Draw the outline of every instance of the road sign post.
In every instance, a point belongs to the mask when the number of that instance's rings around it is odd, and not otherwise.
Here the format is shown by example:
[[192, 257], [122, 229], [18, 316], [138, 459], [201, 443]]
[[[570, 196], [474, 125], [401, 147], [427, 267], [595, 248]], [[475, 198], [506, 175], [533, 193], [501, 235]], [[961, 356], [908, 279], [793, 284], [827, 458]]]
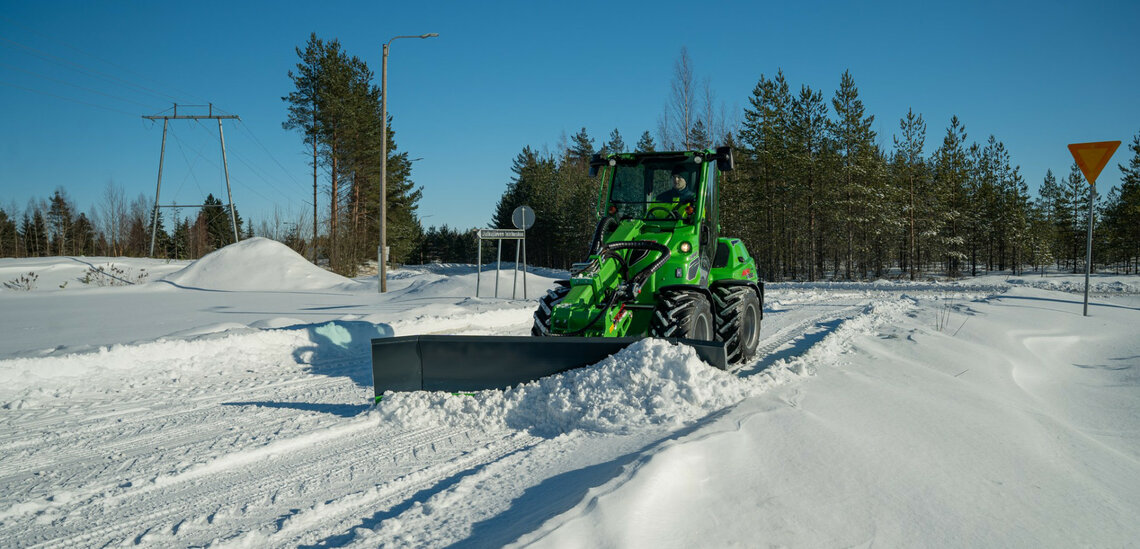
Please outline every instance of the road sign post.
[[477, 234], [478, 243], [477, 262], [477, 278], [476, 297], [479, 297], [481, 285], [482, 257], [482, 244], [484, 240], [498, 240], [497, 253], [495, 288], [495, 297], [498, 298], [498, 288], [501, 269], [501, 249], [503, 240], [516, 240], [516, 255], [514, 281], [512, 287], [512, 299], [516, 299], [516, 294], [518, 283], [518, 272], [520, 268], [520, 252], [521, 254], [521, 268], [523, 272], [523, 298], [527, 300], [526, 283], [526, 230], [533, 226], [536, 219], [533, 210], [527, 206], [519, 206], [512, 212], [512, 221], [516, 229], [478, 229]]
[[1108, 141], [1104, 142], [1097, 142], [1069, 144], [1068, 147], [1076, 163], [1090, 185], [1089, 194], [1089, 205], [1087, 235], [1086, 266], [1084, 300], [1084, 316], [1088, 316], [1088, 302], [1092, 257], [1092, 237], [1094, 217], [1093, 211], [1097, 194], [1095, 184], [1097, 178], [1121, 142], [1117, 141]]

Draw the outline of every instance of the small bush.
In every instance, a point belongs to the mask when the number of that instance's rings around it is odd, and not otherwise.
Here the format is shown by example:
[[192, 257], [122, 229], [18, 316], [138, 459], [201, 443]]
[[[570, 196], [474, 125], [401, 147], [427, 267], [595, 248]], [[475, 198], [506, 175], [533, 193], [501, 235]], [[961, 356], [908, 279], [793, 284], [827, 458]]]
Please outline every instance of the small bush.
[[145, 269], [140, 269], [138, 274], [134, 273], [132, 269], [120, 267], [110, 263], [107, 267], [101, 266], [91, 266], [80, 280], [80, 281], [87, 285], [94, 284], [101, 287], [106, 286], [122, 286], [139, 284], [145, 281], [149, 274]]
[[6, 288], [13, 290], [32, 291], [35, 287], [39, 276], [32, 271], [13, 280], [3, 283]]

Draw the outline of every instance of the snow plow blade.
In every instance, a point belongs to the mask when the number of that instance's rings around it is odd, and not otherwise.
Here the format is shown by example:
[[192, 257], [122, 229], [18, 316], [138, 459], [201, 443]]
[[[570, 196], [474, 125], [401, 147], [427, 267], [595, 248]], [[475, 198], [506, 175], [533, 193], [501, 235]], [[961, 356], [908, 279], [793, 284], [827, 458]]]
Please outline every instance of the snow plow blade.
[[[594, 364], [635, 342], [641, 338], [486, 336], [420, 335], [372, 339], [372, 371], [376, 399], [386, 391], [442, 391], [453, 392], [501, 389], [550, 375]], [[719, 369], [726, 369], [727, 359], [723, 342], [684, 340], [669, 340], [694, 347], [702, 360]]]

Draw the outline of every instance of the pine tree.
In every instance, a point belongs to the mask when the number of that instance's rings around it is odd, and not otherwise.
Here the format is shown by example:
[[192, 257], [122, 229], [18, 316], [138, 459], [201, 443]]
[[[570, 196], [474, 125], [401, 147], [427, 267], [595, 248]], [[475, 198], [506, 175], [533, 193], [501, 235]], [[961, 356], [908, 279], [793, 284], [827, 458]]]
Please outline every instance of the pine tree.
[[16, 224], [2, 208], [0, 208], [0, 257], [19, 257], [20, 247], [20, 243], [18, 231]]
[[[296, 67], [296, 72], [289, 70], [288, 75], [294, 83], [295, 89], [282, 99], [288, 104], [289, 116], [282, 124], [284, 129], [296, 129], [302, 132], [304, 143], [311, 148], [311, 164], [313, 171], [313, 237], [317, 239], [318, 231], [317, 223], [318, 183], [318, 174], [319, 162], [318, 147], [322, 129], [320, 124], [321, 86], [321, 58], [325, 49], [324, 43], [312, 33], [304, 50], [296, 47], [296, 52], [300, 60]], [[316, 246], [311, 249], [311, 260], [316, 261]]]
[[[894, 164], [899, 181], [906, 194], [905, 210], [907, 222], [907, 251], [901, 266], [907, 269], [910, 280], [915, 280], [920, 273], [920, 263], [918, 257], [920, 228], [931, 212], [925, 207], [923, 188], [928, 188], [926, 180], [926, 165], [922, 156], [925, 140], [926, 126], [921, 114], [915, 115], [912, 109], [908, 109], [908, 113], [899, 123], [901, 135], [894, 138], [895, 153]], [[922, 206], [922, 213], [917, 212]]]
[[1118, 164], [1122, 177], [1120, 187], [1112, 190], [1105, 211], [1104, 225], [1109, 236], [1109, 245], [1118, 261], [1124, 264], [1126, 272], [1133, 273], [1140, 272], [1140, 132], [1133, 139], [1127, 148], [1133, 153], [1128, 165]]
[[837, 182], [839, 190], [839, 208], [843, 215], [841, 221], [845, 240], [844, 261], [844, 278], [851, 279], [855, 272], [857, 261], [867, 263], [860, 233], [872, 220], [876, 208], [882, 206], [881, 202], [874, 200], [873, 180], [868, 176], [876, 157], [875, 134], [871, 129], [874, 119], [874, 115], [866, 115], [862, 101], [858, 97], [858, 91], [850, 71], [845, 71], [841, 77], [839, 88], [831, 101], [836, 117], [832, 123], [832, 139], [836, 146], [840, 160]]
[[703, 121], [701, 120], [697, 120], [692, 127], [689, 140], [690, 146], [696, 149], [706, 149], [712, 147], [712, 139], [709, 134]]
[[1067, 245], [1066, 256], [1071, 264], [1073, 273], [1078, 273], [1082, 247], [1085, 245], [1085, 237], [1087, 225], [1087, 214], [1089, 205], [1088, 196], [1088, 186], [1085, 182], [1083, 175], [1075, 161], [1070, 168], [1070, 173], [1063, 183], [1062, 190], [1062, 207], [1066, 210], [1068, 225], [1062, 228], [1064, 239]]
[[621, 153], [625, 152], [625, 144], [619, 131], [616, 127], [610, 134], [609, 141], [603, 145], [603, 151], [610, 153]]
[[650, 152], [655, 152], [656, 146], [652, 137], [649, 131], [644, 131], [636, 144], [635, 151], [639, 153]]
[[967, 191], [968, 167], [965, 145], [966, 130], [957, 117], [953, 115], [941, 146], [935, 152], [932, 164], [932, 172], [933, 184], [942, 215], [946, 222], [945, 228], [939, 235], [937, 244], [945, 260], [947, 273], [951, 276], [960, 276], [962, 262], [966, 258], [965, 249], [964, 225], [961, 213], [969, 207], [969, 196]]
[[189, 252], [191, 237], [191, 226], [188, 218], [182, 218], [176, 217], [173, 223], [174, 229], [166, 249], [168, 258], [175, 259], [187, 259], [190, 257]]
[[95, 228], [85, 213], [80, 213], [76, 218], [72, 228], [70, 240], [71, 244], [71, 254], [81, 256], [92, 254], [95, 252]]
[[809, 281], [815, 281], [824, 271], [824, 248], [823, 233], [820, 229], [820, 209], [827, 204], [827, 194], [823, 184], [825, 179], [827, 158], [831, 151], [827, 130], [827, 109], [820, 91], [812, 91], [810, 87], [802, 85], [799, 96], [793, 101], [791, 108], [791, 163], [805, 202], [804, 207], [806, 219], [806, 269]]
[[566, 152], [568, 160], [575, 165], [583, 169], [587, 168], [590, 158], [594, 154], [593, 139], [589, 137], [585, 127], [584, 127], [571, 138], [570, 146]]
[[73, 213], [74, 208], [62, 188], [57, 188], [49, 201], [49, 207], [47, 218], [51, 236], [51, 253], [58, 255], [67, 255], [69, 248], [69, 240], [74, 219]]
[[[400, 152], [395, 141], [395, 133], [390, 122], [388, 128], [388, 153], [386, 185], [388, 244], [390, 248], [391, 261], [401, 263], [407, 260], [423, 230], [422, 226], [416, 214], [419, 201], [422, 197], [422, 189], [416, 186], [411, 177], [412, 164], [407, 152]], [[377, 178], [375, 197], [379, 197], [379, 183]], [[376, 241], [369, 241], [374, 249], [378, 243], [378, 235]]]

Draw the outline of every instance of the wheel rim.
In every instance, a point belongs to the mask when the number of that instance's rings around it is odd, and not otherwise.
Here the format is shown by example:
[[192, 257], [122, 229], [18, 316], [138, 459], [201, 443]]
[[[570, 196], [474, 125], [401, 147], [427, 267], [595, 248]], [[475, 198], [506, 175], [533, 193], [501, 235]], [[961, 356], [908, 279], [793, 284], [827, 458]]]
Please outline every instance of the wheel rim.
[[755, 305], [750, 303], [744, 308], [741, 329], [741, 342], [744, 347], [751, 347], [757, 341], [759, 334], [758, 309]]
[[707, 315], [698, 315], [694, 320], [691, 335], [691, 339], [700, 340], [711, 340], [712, 329], [710, 320]]

